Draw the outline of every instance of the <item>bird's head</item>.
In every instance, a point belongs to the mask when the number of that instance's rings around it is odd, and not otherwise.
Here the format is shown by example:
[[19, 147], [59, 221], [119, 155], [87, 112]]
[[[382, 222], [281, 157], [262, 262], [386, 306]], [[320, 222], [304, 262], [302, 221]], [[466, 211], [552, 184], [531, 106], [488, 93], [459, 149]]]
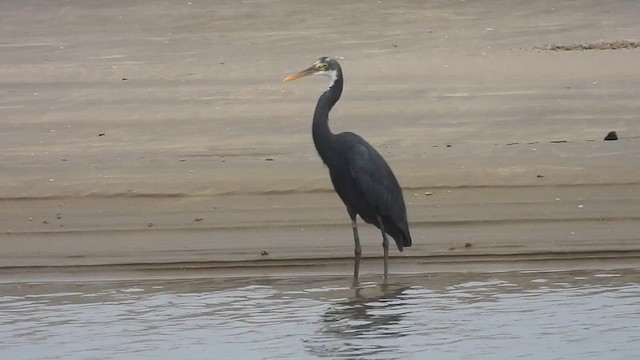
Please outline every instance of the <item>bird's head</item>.
[[314, 64], [308, 68], [299, 72], [286, 77], [283, 81], [286, 82], [295, 80], [312, 75], [323, 75], [329, 78], [332, 86], [341, 71], [340, 64], [334, 58], [326, 57], [320, 57]]

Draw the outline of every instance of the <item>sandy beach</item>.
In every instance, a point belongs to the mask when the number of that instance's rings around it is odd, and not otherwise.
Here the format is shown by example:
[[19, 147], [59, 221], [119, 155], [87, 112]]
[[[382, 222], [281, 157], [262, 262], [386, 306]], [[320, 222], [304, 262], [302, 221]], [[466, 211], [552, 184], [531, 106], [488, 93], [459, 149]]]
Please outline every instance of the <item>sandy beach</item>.
[[[635, 1], [510, 1], [439, 1], [319, 2], [307, 4], [290, 0], [192, 2], [184, 1], [39, 2], [13, 0], [0, 2], [0, 145], [0, 281], [302, 275], [351, 273], [353, 242], [348, 217], [312, 144], [310, 125], [316, 100], [328, 84], [320, 77], [284, 84], [282, 77], [311, 65], [320, 56], [338, 56], [345, 73], [345, 92], [331, 114], [332, 131], [354, 131], [377, 147], [393, 168], [404, 191], [414, 245], [402, 253], [392, 250], [390, 273], [613, 268], [637, 267], [640, 259], [640, 47], [640, 5]], [[365, 274], [382, 273], [381, 240], [378, 230], [361, 222]], [[607, 132], [617, 131], [619, 141], [602, 141]], [[600, 46], [619, 41], [630, 42], [620, 47]]]

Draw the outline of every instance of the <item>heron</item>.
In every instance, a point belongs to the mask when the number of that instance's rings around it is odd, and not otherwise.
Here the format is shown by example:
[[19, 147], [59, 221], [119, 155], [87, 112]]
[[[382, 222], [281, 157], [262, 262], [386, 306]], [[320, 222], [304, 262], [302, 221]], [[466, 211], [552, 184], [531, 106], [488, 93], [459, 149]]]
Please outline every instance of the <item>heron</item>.
[[373, 225], [381, 231], [384, 260], [384, 277], [388, 278], [389, 248], [388, 233], [395, 241], [398, 249], [401, 253], [404, 248], [412, 245], [406, 214], [406, 209], [400, 185], [390, 167], [377, 150], [360, 136], [352, 132], [333, 133], [329, 126], [329, 113], [341, 97], [344, 83], [342, 68], [336, 59], [328, 57], [322, 57], [306, 69], [286, 77], [283, 82], [291, 81], [313, 75], [322, 75], [328, 77], [330, 81], [329, 88], [318, 99], [313, 117], [312, 128], [312, 136], [317, 152], [327, 168], [334, 188], [346, 207], [351, 222], [355, 246], [354, 278], [358, 278], [362, 250], [358, 233], [357, 215], [365, 222]]

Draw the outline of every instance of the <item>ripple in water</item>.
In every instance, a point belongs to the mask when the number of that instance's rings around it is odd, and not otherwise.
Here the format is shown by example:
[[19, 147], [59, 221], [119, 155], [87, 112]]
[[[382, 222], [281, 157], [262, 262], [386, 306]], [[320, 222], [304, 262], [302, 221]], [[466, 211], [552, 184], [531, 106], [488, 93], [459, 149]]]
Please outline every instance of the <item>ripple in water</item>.
[[394, 277], [387, 284], [367, 280], [353, 287], [350, 278], [318, 278], [261, 280], [191, 280], [187, 281], [62, 284], [5, 284], [0, 286], [0, 359], [212, 359], [292, 359], [315, 358], [342, 359], [486, 359], [509, 358], [538, 359], [630, 359], [640, 354], [640, 270], [616, 272], [545, 272], [478, 274], [452, 274]]

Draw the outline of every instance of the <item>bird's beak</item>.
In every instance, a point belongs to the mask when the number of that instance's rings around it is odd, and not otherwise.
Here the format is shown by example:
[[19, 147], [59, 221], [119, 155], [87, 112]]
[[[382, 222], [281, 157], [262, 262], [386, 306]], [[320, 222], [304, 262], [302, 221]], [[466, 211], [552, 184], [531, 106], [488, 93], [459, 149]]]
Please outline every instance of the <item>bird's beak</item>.
[[302, 71], [288, 76], [284, 79], [283, 78], [283, 82], [286, 82], [295, 80], [312, 75], [316, 74], [316, 70], [315, 66], [312, 66]]

